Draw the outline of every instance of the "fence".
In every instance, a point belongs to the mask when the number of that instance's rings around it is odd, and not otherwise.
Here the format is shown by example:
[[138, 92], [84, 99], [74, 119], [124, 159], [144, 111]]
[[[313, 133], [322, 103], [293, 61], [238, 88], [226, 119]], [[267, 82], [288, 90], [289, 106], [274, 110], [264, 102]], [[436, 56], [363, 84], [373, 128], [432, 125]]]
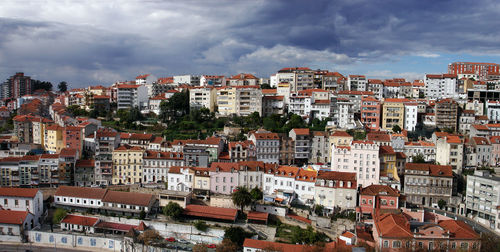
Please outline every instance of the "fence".
[[48, 232], [38, 231], [27, 231], [28, 239], [30, 243], [47, 246], [52, 246], [56, 249], [60, 247], [86, 248], [95, 251], [102, 250], [117, 251], [121, 251], [123, 248], [123, 241], [120, 239], [105, 238], [99, 237], [94, 237], [76, 234], [65, 234]]

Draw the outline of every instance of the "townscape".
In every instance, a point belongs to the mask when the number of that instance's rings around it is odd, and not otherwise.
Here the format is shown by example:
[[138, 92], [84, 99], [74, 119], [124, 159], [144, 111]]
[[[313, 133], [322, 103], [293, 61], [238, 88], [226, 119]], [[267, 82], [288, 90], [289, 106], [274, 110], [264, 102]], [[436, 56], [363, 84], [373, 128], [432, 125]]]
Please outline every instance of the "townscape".
[[498, 246], [500, 231], [500, 150], [500, 76], [498, 63], [455, 62], [448, 65], [448, 73], [424, 75], [422, 80], [389, 79], [381, 80], [304, 67], [286, 67], [265, 79], [242, 73], [228, 77], [220, 75], [186, 75], [159, 78], [150, 74], [138, 75], [135, 80], [114, 83], [107, 87], [101, 85], [70, 89], [64, 81], [52, 90], [51, 83], [34, 80], [19, 71], [2, 84], [0, 154], [0, 240], [4, 242], [34, 244], [45, 246], [130, 251], [329, 251], [373, 250], [382, 251], [477, 251]]

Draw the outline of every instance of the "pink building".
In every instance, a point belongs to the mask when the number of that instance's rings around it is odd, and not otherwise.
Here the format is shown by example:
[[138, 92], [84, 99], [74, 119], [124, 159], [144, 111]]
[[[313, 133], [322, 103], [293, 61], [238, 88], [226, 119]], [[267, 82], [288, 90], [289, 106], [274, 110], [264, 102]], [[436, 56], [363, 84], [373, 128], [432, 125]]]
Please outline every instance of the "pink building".
[[83, 140], [82, 131], [80, 127], [72, 126], [68, 126], [64, 128], [63, 137], [63, 143], [65, 148], [69, 148], [76, 149], [81, 155], [82, 151], [83, 145]]
[[371, 96], [364, 96], [366, 97], [362, 97], [361, 104], [361, 121], [369, 131], [379, 131], [380, 127], [380, 111], [381, 107], [380, 105], [380, 101]]
[[470, 226], [463, 222], [450, 219], [448, 220], [439, 220], [435, 221], [426, 219], [425, 222], [413, 219], [405, 213], [384, 213], [376, 216], [372, 231], [376, 251], [407, 251], [412, 250], [421, 251], [425, 250], [432, 251], [480, 251], [480, 237]]
[[491, 151], [491, 165], [496, 166], [500, 165], [500, 136], [493, 136], [489, 138], [492, 146]]
[[233, 163], [213, 162], [210, 167], [209, 171], [210, 179], [210, 189], [211, 193], [215, 193], [224, 194], [228, 195], [232, 193], [235, 188], [239, 185], [239, 172], [238, 174], [239, 167], [239, 163]]
[[359, 206], [357, 210], [360, 219], [362, 216], [367, 217], [374, 216], [377, 210], [383, 210], [390, 209], [397, 210], [399, 205], [399, 200], [400, 194], [397, 190], [385, 185], [371, 185], [361, 189], [359, 197]]

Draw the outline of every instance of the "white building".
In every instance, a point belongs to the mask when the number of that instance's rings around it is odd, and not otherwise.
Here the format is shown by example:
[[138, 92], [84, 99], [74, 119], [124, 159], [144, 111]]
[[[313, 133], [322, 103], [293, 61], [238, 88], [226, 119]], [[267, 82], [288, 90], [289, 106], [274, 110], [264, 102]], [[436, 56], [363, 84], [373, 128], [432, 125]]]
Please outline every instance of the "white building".
[[144, 152], [143, 161], [143, 179], [144, 183], [160, 183], [167, 182], [169, 170], [170, 167], [175, 166], [184, 166], [184, 160], [183, 153], [177, 152], [168, 152], [150, 151], [148, 150]]
[[427, 74], [424, 79], [425, 87], [425, 97], [429, 99], [437, 99], [454, 98], [458, 98], [457, 85], [457, 75], [453, 74]]
[[95, 231], [94, 227], [99, 221], [99, 219], [94, 217], [90, 217], [78, 215], [68, 214], [62, 219], [60, 224], [62, 230], [74, 231], [79, 232], [90, 233], [94, 233]]
[[336, 117], [338, 122], [338, 123], [337, 127], [341, 129], [352, 129], [356, 127], [355, 121], [354, 118], [354, 103], [351, 101], [345, 98], [338, 98], [337, 101], [337, 109], [334, 113], [334, 117]]
[[180, 75], [178, 76], [173, 76], [173, 83], [178, 85], [181, 84], [186, 84], [192, 86], [199, 86], [200, 84], [200, 76], [196, 75]]
[[20, 242], [21, 235], [24, 235], [23, 231], [27, 231], [32, 229], [36, 226], [33, 214], [27, 211], [6, 210], [2, 209], [0, 211], [0, 238], [4, 242], [3, 236], [9, 236], [4, 240], [9, 241], [14, 241], [14, 236], [18, 237]]
[[138, 85], [122, 84], [117, 86], [117, 109], [129, 109], [135, 107], [137, 107], [142, 110], [142, 109], [147, 108], [149, 99], [148, 92], [148, 88], [143, 85]]
[[216, 96], [217, 92], [215, 88], [207, 87], [201, 87], [199, 88], [195, 88], [189, 89], [190, 108], [195, 109], [206, 108], [210, 110], [210, 112], [215, 112]]
[[413, 131], [416, 129], [417, 121], [418, 107], [418, 103], [414, 102], [405, 102], [404, 105], [405, 111], [404, 120], [404, 129], [408, 131]]
[[313, 204], [314, 200], [315, 190], [314, 191], [316, 181], [317, 173], [315, 170], [307, 169], [302, 169], [302, 168], [298, 170], [298, 174], [295, 178], [294, 186], [295, 186], [294, 190], [297, 195], [297, 198], [300, 203], [308, 205]]
[[202, 75], [200, 78], [200, 86], [207, 87], [219, 87], [226, 86], [226, 77], [224, 76], [206, 75]]
[[349, 75], [348, 78], [348, 86], [349, 90], [354, 91], [366, 91], [368, 80], [367, 82], [366, 76], [362, 75]]
[[500, 209], [496, 206], [500, 206], [500, 198], [498, 194], [500, 191], [500, 178], [495, 176], [490, 175], [488, 171], [475, 171], [473, 175], [467, 175], [466, 210], [467, 217], [471, 218], [495, 231], [498, 234], [500, 234]]
[[365, 187], [374, 184], [379, 184], [380, 172], [379, 147], [377, 144], [372, 141], [352, 141], [350, 146], [340, 146], [332, 145], [331, 171], [335, 171], [357, 173], [357, 181], [359, 185]]
[[169, 190], [176, 191], [181, 191], [188, 192], [192, 191], [193, 184], [194, 178], [194, 172], [189, 169], [189, 167], [172, 166], [169, 170], [168, 175], [168, 184]]
[[488, 119], [490, 122], [491, 123], [499, 123], [500, 121], [500, 101], [497, 101], [491, 100], [487, 102], [486, 103], [486, 107]]
[[251, 133], [248, 139], [254, 143], [256, 147], [256, 153], [257, 161], [262, 161], [266, 163], [279, 163], [279, 159], [280, 139], [278, 134], [263, 130], [261, 130]]
[[315, 190], [315, 204], [324, 206], [327, 212], [333, 212], [335, 208], [346, 209], [353, 209], [356, 207], [357, 193], [356, 173], [329, 171], [319, 171], [316, 181]]
[[71, 209], [89, 209], [87, 208], [98, 209], [103, 206], [102, 200], [106, 193], [106, 189], [83, 187], [63, 186], [59, 186], [54, 196], [54, 203], [59, 207]]
[[19, 211], [28, 211], [33, 215], [34, 223], [32, 227], [37, 226], [41, 223], [41, 217], [44, 213], [43, 204], [43, 197], [42, 193], [39, 189], [33, 188], [12, 188], [2, 187], [0, 190], [0, 206], [4, 209]]

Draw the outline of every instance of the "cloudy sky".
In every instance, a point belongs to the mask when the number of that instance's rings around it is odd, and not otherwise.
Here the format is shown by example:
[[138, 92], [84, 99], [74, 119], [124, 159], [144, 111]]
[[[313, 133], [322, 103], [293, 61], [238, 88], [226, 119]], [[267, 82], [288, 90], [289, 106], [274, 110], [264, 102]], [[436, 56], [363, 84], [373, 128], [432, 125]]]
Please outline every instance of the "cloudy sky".
[[100, 84], [108, 85], [119, 80], [130, 80], [140, 73], [151, 73], [159, 77], [186, 74], [220, 74], [231, 75], [246, 71], [264, 78], [283, 67], [300, 66], [338, 71], [344, 74], [364, 74], [376, 78], [405, 77], [411, 79], [420, 78], [425, 73], [440, 73], [446, 71], [448, 63], [456, 61], [479, 61], [500, 63], [500, 35], [497, 31], [500, 24], [500, 7], [497, 1], [465, 1], [459, 0], [427, 1], [423, 0], [409, 1], [394, 0], [296, 1], [211, 1], [207, 0], [193, 1], [135, 1], [131, 0], [117, 1], [51, 1], [1, 0], [0, 8], [0, 79], [5, 79], [17, 71], [23, 71], [34, 78], [55, 83], [66, 79], [72, 88]]

